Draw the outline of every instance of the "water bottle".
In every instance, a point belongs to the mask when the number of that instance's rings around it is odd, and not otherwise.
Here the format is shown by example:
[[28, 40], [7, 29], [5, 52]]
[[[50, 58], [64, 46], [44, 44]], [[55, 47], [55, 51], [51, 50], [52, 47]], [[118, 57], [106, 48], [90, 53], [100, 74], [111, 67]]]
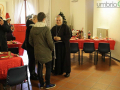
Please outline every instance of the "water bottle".
[[91, 35], [90, 30], [89, 29], [88, 35], [88, 39], [90, 39]]
[[86, 39], [86, 33], [84, 33], [84, 39]]

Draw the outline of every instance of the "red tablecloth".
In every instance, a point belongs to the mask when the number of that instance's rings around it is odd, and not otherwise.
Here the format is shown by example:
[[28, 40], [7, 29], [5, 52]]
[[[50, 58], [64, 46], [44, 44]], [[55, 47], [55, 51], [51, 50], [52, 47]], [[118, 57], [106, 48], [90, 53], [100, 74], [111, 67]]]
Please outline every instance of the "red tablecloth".
[[[23, 61], [21, 57], [13, 57], [11, 58], [0, 58], [0, 75], [0, 79], [6, 79], [7, 75], [7, 72], [9, 68], [12, 68], [22, 66], [24, 65]], [[0, 54], [0, 57], [3, 56], [7, 56], [7, 54], [5, 55]]]
[[79, 46], [79, 49], [83, 49], [83, 43], [86, 42], [94, 42], [95, 48], [96, 49], [98, 49], [98, 44], [101, 42], [109, 43], [110, 45], [110, 49], [113, 50], [114, 50], [115, 42], [113, 39], [106, 40], [102, 39], [104, 40], [93, 40], [89, 39], [83, 40], [85, 39], [79, 39], [75, 40], [75, 38], [71, 38], [70, 41], [71, 43], [76, 42], [78, 42]]
[[16, 44], [8, 44], [8, 48], [18, 47], [19, 49], [19, 55], [23, 55], [24, 49], [21, 48], [22, 44], [21, 42], [15, 41], [16, 42], [18, 43]]

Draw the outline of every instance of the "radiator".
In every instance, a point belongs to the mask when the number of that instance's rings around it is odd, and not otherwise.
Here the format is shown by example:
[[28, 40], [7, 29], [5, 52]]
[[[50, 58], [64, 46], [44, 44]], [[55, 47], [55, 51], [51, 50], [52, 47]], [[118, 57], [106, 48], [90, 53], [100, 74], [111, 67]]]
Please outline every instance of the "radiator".
[[104, 38], [108, 37], [108, 29], [104, 28], [97, 28], [97, 33], [98, 39], [100, 36], [100, 32], [103, 39]]

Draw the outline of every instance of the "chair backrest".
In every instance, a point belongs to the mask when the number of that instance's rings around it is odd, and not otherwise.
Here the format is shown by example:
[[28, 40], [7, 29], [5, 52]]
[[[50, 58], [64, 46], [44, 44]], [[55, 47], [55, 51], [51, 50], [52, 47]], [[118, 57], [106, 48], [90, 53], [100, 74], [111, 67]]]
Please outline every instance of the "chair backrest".
[[10, 68], [7, 73], [7, 85], [13, 86], [19, 84], [20, 84], [25, 80], [26, 80], [28, 75], [27, 74], [27, 65], [22, 66], [13, 68]]
[[13, 47], [15, 48], [8, 48], [8, 51], [10, 51], [15, 54], [19, 54], [19, 52], [18, 47]]
[[83, 45], [83, 51], [86, 53], [92, 53], [94, 50], [95, 52], [94, 43], [92, 42], [85, 42]]
[[110, 44], [108, 43], [99, 43], [98, 47], [98, 51], [101, 53], [106, 53], [110, 52]]
[[78, 43], [70, 43], [70, 53], [75, 53], [79, 51], [79, 48]]

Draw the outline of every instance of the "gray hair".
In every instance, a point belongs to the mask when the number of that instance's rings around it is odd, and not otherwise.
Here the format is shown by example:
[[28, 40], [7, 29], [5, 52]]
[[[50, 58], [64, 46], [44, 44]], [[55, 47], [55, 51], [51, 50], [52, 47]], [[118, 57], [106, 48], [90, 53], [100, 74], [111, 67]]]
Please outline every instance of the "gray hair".
[[60, 17], [62, 21], [63, 21], [63, 20], [62, 16], [58, 15], [55, 17], [55, 20]]

